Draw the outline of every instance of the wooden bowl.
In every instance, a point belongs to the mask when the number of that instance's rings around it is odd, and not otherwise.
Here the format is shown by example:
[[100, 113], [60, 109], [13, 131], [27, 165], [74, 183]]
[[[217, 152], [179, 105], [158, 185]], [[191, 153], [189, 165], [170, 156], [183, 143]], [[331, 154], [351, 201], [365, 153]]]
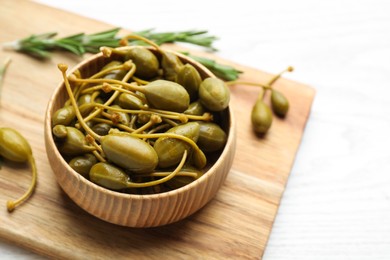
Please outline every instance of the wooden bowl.
[[[86, 211], [95, 216], [108, 222], [124, 226], [135, 227], [152, 227], [166, 225], [180, 220], [189, 216], [200, 209], [214, 197], [221, 186], [230, 170], [234, 155], [236, 138], [233, 115], [229, 107], [221, 113], [222, 125], [228, 136], [226, 145], [221, 153], [208, 163], [205, 174], [197, 180], [183, 187], [163, 193], [148, 195], [140, 195], [126, 194], [109, 190], [95, 184], [74, 171], [63, 158], [56, 146], [52, 134], [51, 122], [53, 113], [62, 106], [68, 98], [63, 81], [54, 92], [48, 104], [45, 121], [45, 142], [48, 158], [55, 176], [59, 184], [68, 196], [78, 205]], [[113, 59], [104, 57], [100, 53], [90, 57], [76, 66], [69, 74], [78, 69], [84, 77], [92, 75]], [[184, 55], [174, 52], [183, 62], [192, 64], [199, 72], [202, 78], [216, 77], [202, 65]]]

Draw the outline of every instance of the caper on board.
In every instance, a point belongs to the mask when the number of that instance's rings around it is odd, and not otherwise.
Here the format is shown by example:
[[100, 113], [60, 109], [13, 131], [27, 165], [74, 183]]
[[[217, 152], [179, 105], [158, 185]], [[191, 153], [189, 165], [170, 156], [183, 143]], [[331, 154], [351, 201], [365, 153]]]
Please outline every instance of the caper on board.
[[27, 140], [16, 130], [11, 128], [4, 127], [0, 129], [0, 156], [8, 160], [21, 163], [28, 162], [32, 170], [32, 180], [29, 189], [18, 199], [13, 201], [11, 200], [7, 202], [7, 211], [11, 212], [19, 205], [28, 199], [32, 194], [36, 186], [37, 180], [37, 170], [34, 157], [33, 158], [32, 150]]

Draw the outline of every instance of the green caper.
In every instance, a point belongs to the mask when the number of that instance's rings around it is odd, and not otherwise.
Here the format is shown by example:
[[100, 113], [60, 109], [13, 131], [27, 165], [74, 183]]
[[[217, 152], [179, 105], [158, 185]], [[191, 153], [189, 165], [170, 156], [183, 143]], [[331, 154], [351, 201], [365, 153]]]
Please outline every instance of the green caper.
[[192, 163], [199, 169], [201, 169], [205, 167], [207, 163], [207, 159], [205, 154], [204, 153], [201, 149], [196, 149], [198, 150], [194, 150], [191, 159], [192, 159]]
[[201, 77], [199, 73], [192, 65], [187, 63], [179, 70], [177, 77], [177, 82], [185, 88], [189, 94], [190, 98], [191, 101], [195, 100], [198, 96], [198, 92], [199, 86], [200, 85], [202, 81]]
[[29, 144], [25, 138], [17, 131], [11, 128], [0, 128], [0, 156], [1, 156], [11, 161], [18, 162], [29, 162], [32, 172], [32, 180], [29, 188], [21, 197], [16, 200], [11, 200], [7, 201], [7, 208], [8, 212], [12, 212], [16, 207], [28, 199], [33, 193], [35, 189], [37, 181], [37, 169], [34, 157], [33, 158], [32, 150]]
[[[126, 125], [128, 125], [130, 122], [130, 118], [129, 114], [123, 112], [119, 112], [114, 110], [108, 110], [107, 112], [112, 115], [116, 115], [117, 117], [117, 118], [113, 120], [116, 123], [120, 123]], [[121, 107], [117, 105], [113, 105], [110, 107], [121, 109]]]
[[95, 125], [90, 128], [97, 134], [101, 136], [104, 136], [108, 134], [111, 128], [111, 125], [110, 125], [106, 123], [99, 123]]
[[194, 101], [196, 102], [192, 102], [189, 106], [188, 109], [183, 112], [184, 114], [193, 115], [199, 115], [199, 116], [203, 115], [206, 111], [206, 110], [203, 105], [202, 105], [200, 101]]
[[[177, 173], [179, 173], [186, 159], [187, 151], [183, 153], [182, 159], [174, 171], [173, 171], [164, 177], [159, 179], [146, 182], [134, 183], [130, 178], [123, 170], [115, 166], [105, 162], [101, 162], [94, 165], [89, 172], [89, 176], [92, 182], [107, 188], [115, 190], [118, 190], [126, 188], [142, 188], [155, 186], [168, 181], [172, 179]], [[137, 175], [133, 177], [137, 180]]]
[[145, 124], [150, 121], [151, 115], [152, 114], [138, 114], [137, 119], [137, 123], [141, 124], [141, 125]]
[[189, 104], [189, 96], [187, 92], [184, 87], [174, 82], [165, 80], [155, 80], [144, 86], [144, 93], [149, 103], [155, 108], [177, 112], [183, 112], [188, 108]]
[[25, 162], [28, 160], [32, 153], [31, 147], [25, 138], [17, 131], [11, 128], [0, 128], [0, 155], [7, 159], [11, 161], [20, 162]]
[[172, 53], [168, 52], [164, 52], [162, 53], [161, 66], [162, 67], [164, 74], [164, 78], [170, 81], [178, 82], [177, 81], [177, 76], [179, 72], [183, 65], [183, 64], [178, 56]]
[[81, 95], [77, 101], [77, 103], [79, 107], [80, 113], [84, 116], [88, 115], [94, 108], [88, 104], [91, 104], [92, 98], [91, 99], [91, 94], [83, 94], [85, 95]]
[[173, 189], [177, 189], [186, 185], [201, 177], [203, 174], [203, 172], [189, 165], [185, 165], [181, 170], [180, 173], [189, 173], [197, 175], [195, 177], [183, 176], [177, 176], [174, 178], [165, 183], [169, 188]]
[[136, 66], [137, 68], [135, 75], [138, 77], [149, 79], [154, 77], [158, 75], [159, 69], [159, 64], [158, 60], [154, 54], [149, 50], [145, 48], [139, 47], [134, 47], [136, 48], [131, 48], [128, 52], [125, 58], [126, 60], [131, 59]]
[[260, 134], [264, 134], [268, 131], [271, 126], [272, 122], [272, 113], [270, 108], [260, 99], [258, 99], [255, 104], [252, 110], [251, 115], [251, 119], [253, 128], [256, 133]]
[[89, 177], [91, 181], [103, 187], [113, 190], [119, 190], [127, 188], [127, 184], [130, 180], [130, 178], [124, 171], [117, 167], [111, 164], [104, 162], [95, 163], [91, 168], [89, 172]]
[[67, 127], [63, 125], [57, 125], [53, 127], [52, 132], [55, 137], [60, 138], [64, 138], [66, 137], [68, 133], [67, 131]]
[[[126, 70], [112, 70], [103, 77], [106, 79], [113, 79], [120, 80], [124, 77], [127, 72]], [[122, 62], [114, 60], [105, 65], [102, 69], [103, 70], [111, 68], [118, 66], [122, 64]]]
[[94, 146], [89, 146], [85, 139], [84, 135], [81, 131], [74, 127], [66, 127], [67, 132], [67, 136], [61, 140], [62, 141], [58, 143], [58, 148], [61, 153], [62, 154], [71, 156], [75, 156], [90, 152], [95, 150]]
[[87, 178], [89, 175], [90, 170], [93, 165], [97, 163], [97, 159], [96, 158], [93, 154], [87, 153], [87, 154], [80, 156], [75, 157], [69, 162], [69, 166], [77, 172], [83, 176]]
[[144, 104], [143, 103], [140, 99], [133, 95], [126, 93], [122, 93], [118, 98], [118, 105], [123, 108], [128, 109], [142, 109], [144, 108]]
[[207, 78], [203, 80], [199, 87], [199, 97], [200, 101], [205, 107], [211, 111], [221, 111], [228, 107], [230, 99], [230, 92], [228, 88], [225, 83], [221, 80], [217, 78]]
[[[153, 146], [158, 156], [158, 163], [159, 167], [164, 168], [170, 167], [179, 163], [185, 150], [191, 150], [190, 145], [184, 141], [168, 137], [159, 137]], [[185, 136], [196, 142], [199, 136], [199, 131], [200, 125], [196, 122], [191, 122], [184, 124], [173, 127], [165, 133], [172, 133]]]
[[64, 106], [56, 111], [53, 115], [52, 118], [52, 124], [53, 126], [58, 125], [65, 125], [67, 126], [71, 124], [71, 123], [75, 118], [76, 117], [74, 109], [72, 106]]
[[271, 94], [271, 105], [273, 110], [277, 116], [281, 117], [285, 117], [286, 113], [287, 114], [289, 107], [289, 103], [286, 97], [280, 92], [274, 89], [272, 89]]
[[129, 170], [134, 173], [141, 173], [150, 172], [154, 170], [158, 163], [158, 157], [155, 150], [146, 142], [136, 137], [123, 133], [117, 133], [113, 134], [109, 133], [111, 134], [102, 137], [100, 141], [101, 141], [101, 146], [108, 160], [112, 162], [125, 169]]
[[216, 124], [211, 122], [199, 122], [200, 128], [199, 134], [199, 138], [197, 143], [200, 149], [205, 152], [214, 152], [219, 150], [223, 148], [225, 144], [227, 139], [227, 135], [226, 134], [219, 125]]

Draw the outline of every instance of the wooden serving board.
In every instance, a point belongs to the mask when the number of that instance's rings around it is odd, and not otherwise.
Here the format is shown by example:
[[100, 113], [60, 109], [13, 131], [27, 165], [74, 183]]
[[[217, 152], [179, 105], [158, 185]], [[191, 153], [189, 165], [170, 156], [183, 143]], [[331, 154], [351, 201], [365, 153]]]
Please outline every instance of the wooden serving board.
[[[285, 94], [291, 102], [291, 109], [286, 119], [282, 120], [275, 118], [270, 132], [263, 138], [259, 138], [253, 133], [250, 123], [250, 112], [258, 90], [252, 87], [240, 86], [232, 86], [232, 105], [237, 121], [238, 135], [236, 156], [232, 168], [224, 185], [214, 199], [202, 209], [185, 220], [163, 227], [143, 229], [126, 228], [103, 222], [85, 212], [71, 201], [60, 188], [55, 179], [46, 155], [43, 133], [44, 117], [47, 104], [52, 93], [62, 78], [55, 64], [65, 62], [71, 67], [80, 62], [81, 58], [62, 53], [55, 54], [52, 59], [44, 62], [36, 60], [19, 53], [7, 52], [0, 50], [0, 63], [7, 57], [11, 57], [12, 61], [4, 81], [0, 109], [0, 127], [11, 127], [20, 131], [31, 144], [39, 172], [39, 182], [35, 193], [31, 199], [12, 213], [8, 213], [5, 206], [7, 199], [17, 199], [29, 186], [31, 173], [28, 166], [4, 162], [0, 174], [0, 238], [46, 256], [68, 259], [100, 258], [169, 259], [197, 258], [216, 259], [259, 259], [263, 254], [292, 165], [303, 134], [304, 129], [315, 93], [313, 89], [305, 85], [284, 79], [279, 80], [274, 86]], [[34, 33], [57, 31], [63, 36], [84, 31], [90, 33], [112, 28], [113, 26], [27, 1], [10, 1], [0, 0], [0, 42], [5, 42], [24, 37]], [[211, 56], [215, 59], [235, 66], [244, 71], [241, 79], [261, 82], [265, 82], [270, 78], [269, 74]]]

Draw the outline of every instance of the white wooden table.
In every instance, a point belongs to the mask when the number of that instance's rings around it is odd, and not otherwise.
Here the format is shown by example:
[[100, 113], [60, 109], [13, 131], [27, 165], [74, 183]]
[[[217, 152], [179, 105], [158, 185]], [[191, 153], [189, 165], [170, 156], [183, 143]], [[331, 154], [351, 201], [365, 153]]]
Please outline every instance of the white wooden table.
[[[125, 28], [136, 30], [155, 28], [159, 31], [198, 29], [206, 29], [221, 39], [214, 45], [219, 49], [218, 56], [268, 72], [275, 73], [291, 64], [297, 69], [285, 77], [313, 86], [317, 92], [311, 114], [304, 135], [263, 259], [390, 259], [390, 1], [351, 0], [323, 1], [295, 0], [257, 1], [250, 0], [234, 1], [210, 1], [150, 0], [146, 1], [38, 0], [40, 2]], [[15, 258], [40, 259], [41, 257], [0, 240], [0, 259]]]

